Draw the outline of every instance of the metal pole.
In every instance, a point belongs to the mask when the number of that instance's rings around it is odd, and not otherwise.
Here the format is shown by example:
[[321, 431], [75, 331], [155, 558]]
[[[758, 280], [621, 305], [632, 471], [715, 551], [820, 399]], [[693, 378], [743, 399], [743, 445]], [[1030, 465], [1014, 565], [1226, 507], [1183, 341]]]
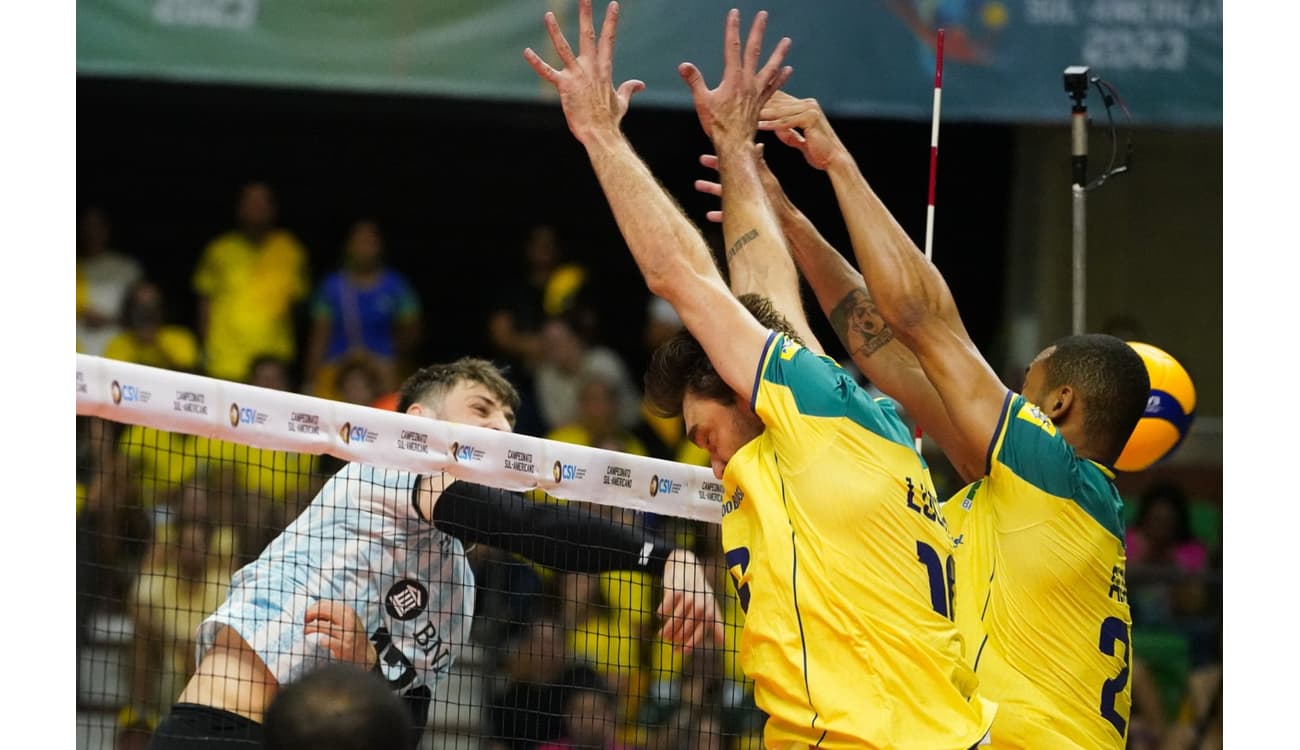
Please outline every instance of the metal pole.
[[1086, 327], [1085, 310], [1086, 288], [1086, 191], [1083, 185], [1075, 183], [1072, 187], [1072, 219], [1073, 223], [1072, 244], [1072, 333], [1076, 335], [1084, 333]]
[[1073, 101], [1071, 112], [1072, 221], [1072, 333], [1076, 335], [1084, 333], [1086, 326], [1086, 203], [1087, 169], [1087, 110], [1085, 102], [1089, 80], [1089, 68], [1082, 66], [1073, 66], [1065, 69], [1065, 87]]

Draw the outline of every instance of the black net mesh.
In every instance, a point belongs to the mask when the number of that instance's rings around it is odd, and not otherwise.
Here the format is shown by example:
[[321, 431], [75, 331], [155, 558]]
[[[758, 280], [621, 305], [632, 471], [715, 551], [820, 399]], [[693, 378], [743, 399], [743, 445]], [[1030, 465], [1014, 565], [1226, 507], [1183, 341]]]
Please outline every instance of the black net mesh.
[[[294, 721], [289, 686], [317, 701], [311, 690], [342, 691], [349, 679], [306, 680], [328, 664], [355, 663], [356, 692], [337, 699], [363, 701], [366, 678], [383, 681], [420, 748], [757, 748], [763, 722], [735, 651], [741, 614], [727, 578], [716, 525], [585, 503], [565, 502], [536, 491], [527, 496], [398, 471], [78, 416], [77, 490], [78, 748], [255, 746], [271, 724], [254, 723], [277, 694], [286, 699], [275, 721]], [[643, 540], [693, 551], [704, 570], [725, 629], [725, 639], [684, 653], [661, 638], [662, 575], [636, 551]]]

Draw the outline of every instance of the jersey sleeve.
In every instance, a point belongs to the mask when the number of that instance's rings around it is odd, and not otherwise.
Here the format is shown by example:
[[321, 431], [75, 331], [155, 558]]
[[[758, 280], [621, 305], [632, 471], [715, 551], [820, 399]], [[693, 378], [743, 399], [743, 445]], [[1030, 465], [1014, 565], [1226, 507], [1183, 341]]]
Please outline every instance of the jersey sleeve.
[[908, 444], [907, 430], [892, 408], [886, 409], [872, 399], [845, 370], [828, 357], [817, 355], [780, 333], [772, 332], [767, 341], [756, 376], [750, 405], [762, 420], [779, 450], [789, 457], [803, 458], [814, 454], [842, 428], [846, 419], [890, 440]]
[[[987, 471], [989, 481], [1001, 490], [995, 494], [1000, 499], [994, 509], [1000, 527], [1006, 530], [1028, 527], [1047, 519], [1061, 510], [1063, 503], [1073, 503], [1095, 518], [1102, 519], [1112, 515], [1102, 505], [1105, 493], [1093, 491], [1097, 472], [1081, 470], [1081, 465], [1089, 463], [1079, 460], [1073, 448], [1062, 436], [1050, 418], [1020, 395], [1008, 391], [999, 425], [989, 451]], [[1110, 471], [1098, 465], [1104, 475]]]

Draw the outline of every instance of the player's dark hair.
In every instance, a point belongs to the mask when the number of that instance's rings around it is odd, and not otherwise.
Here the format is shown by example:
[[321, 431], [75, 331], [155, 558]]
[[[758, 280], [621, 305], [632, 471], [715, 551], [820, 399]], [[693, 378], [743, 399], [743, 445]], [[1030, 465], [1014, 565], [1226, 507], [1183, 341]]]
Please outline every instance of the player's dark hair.
[[[644, 379], [647, 403], [660, 416], [673, 417], [681, 414], [683, 397], [689, 391], [699, 396], [725, 403], [733, 398], [734, 391], [718, 374], [699, 343], [684, 327], [667, 340], [653, 353]], [[793, 326], [773, 305], [769, 299], [757, 294], [744, 294], [737, 298], [760, 324], [785, 335], [800, 344], [804, 343], [794, 331]]]
[[277, 693], [266, 713], [264, 724], [264, 747], [268, 750], [372, 750], [376, 748], [414, 749], [411, 716], [383, 679], [350, 663], [333, 663], [312, 671], [298, 681], [289, 683]]
[[483, 385], [514, 413], [519, 409], [520, 397], [515, 388], [492, 362], [480, 358], [464, 357], [449, 363], [435, 364], [422, 368], [413, 374], [404, 382], [399, 391], [398, 411], [404, 413], [413, 403], [439, 403], [460, 381], [469, 381]]
[[1145, 409], [1150, 391], [1149, 377], [1145, 365], [1136, 351], [1121, 339], [1105, 334], [1086, 334], [1064, 337], [1053, 344], [1054, 350], [1044, 362], [1046, 387], [1050, 390], [1067, 384], [1075, 389], [1085, 408], [1084, 428], [1105, 450], [1105, 463], [1113, 463], [1121, 453]]

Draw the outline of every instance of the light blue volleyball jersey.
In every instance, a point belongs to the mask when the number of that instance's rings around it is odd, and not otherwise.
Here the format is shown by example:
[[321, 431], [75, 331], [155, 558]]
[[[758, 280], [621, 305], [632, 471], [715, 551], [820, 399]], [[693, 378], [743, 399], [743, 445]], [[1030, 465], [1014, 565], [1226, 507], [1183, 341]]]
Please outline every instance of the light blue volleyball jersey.
[[305, 511], [276, 538], [256, 560], [234, 573], [228, 598], [198, 629], [197, 657], [201, 661], [222, 625], [231, 626], [255, 651], [282, 686], [332, 659], [328, 651], [318, 645], [319, 636], [304, 637], [304, 613], [308, 606], [320, 600], [337, 600], [356, 610], [378, 654], [385, 677], [399, 694], [424, 686], [435, 687], [467, 641], [474, 607], [474, 579], [461, 542], [419, 517], [414, 504], [415, 474], [350, 463], [324, 485]]

